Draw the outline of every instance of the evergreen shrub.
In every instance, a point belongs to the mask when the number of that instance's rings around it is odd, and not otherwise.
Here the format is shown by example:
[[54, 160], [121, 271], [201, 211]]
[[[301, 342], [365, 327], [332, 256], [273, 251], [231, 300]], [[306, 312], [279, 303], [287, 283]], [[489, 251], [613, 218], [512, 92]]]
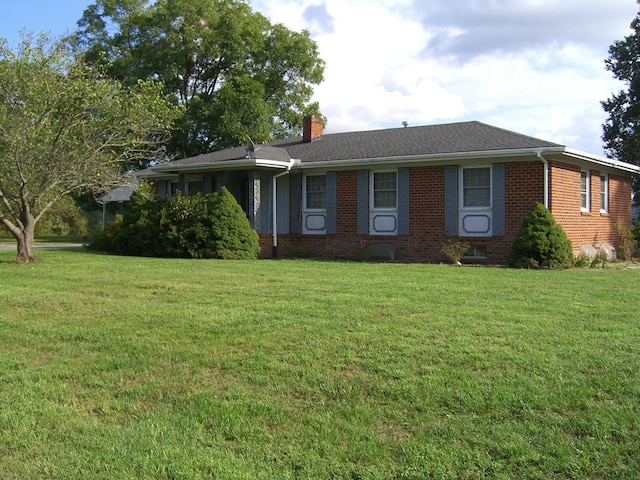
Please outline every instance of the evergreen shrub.
[[215, 221], [212, 226], [213, 248], [216, 258], [231, 259], [256, 259], [260, 253], [259, 236], [248, 220], [245, 213], [234, 197], [226, 188], [222, 187], [221, 191], [214, 197], [211, 214]]
[[573, 250], [572, 245], [561, 226], [557, 223], [548, 209], [542, 203], [535, 203], [524, 219], [518, 234], [513, 242], [511, 251], [508, 257], [509, 266], [517, 268], [568, 268], [573, 265]]
[[259, 238], [257, 233], [251, 226], [244, 212], [231, 193], [224, 186], [221, 192], [202, 195], [185, 196], [179, 193], [167, 199], [158, 199], [150, 186], [144, 184], [132, 196], [126, 207], [122, 219], [97, 233], [91, 239], [89, 247], [96, 250], [129, 255], [190, 258], [256, 259], [260, 252]]

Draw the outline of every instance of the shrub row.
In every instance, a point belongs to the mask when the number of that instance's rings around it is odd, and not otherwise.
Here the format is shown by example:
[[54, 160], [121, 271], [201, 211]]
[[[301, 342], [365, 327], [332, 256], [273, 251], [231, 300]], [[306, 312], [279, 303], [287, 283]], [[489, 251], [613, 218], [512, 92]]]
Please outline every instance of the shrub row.
[[159, 199], [150, 186], [143, 184], [132, 196], [128, 203], [121, 219], [108, 225], [102, 230], [93, 235], [89, 242], [89, 248], [94, 250], [129, 255], [163, 257], [198, 258], [248, 259], [256, 259], [260, 252], [258, 234], [251, 226], [244, 212], [231, 193], [225, 187], [219, 192], [186, 196], [178, 194], [166, 199]]

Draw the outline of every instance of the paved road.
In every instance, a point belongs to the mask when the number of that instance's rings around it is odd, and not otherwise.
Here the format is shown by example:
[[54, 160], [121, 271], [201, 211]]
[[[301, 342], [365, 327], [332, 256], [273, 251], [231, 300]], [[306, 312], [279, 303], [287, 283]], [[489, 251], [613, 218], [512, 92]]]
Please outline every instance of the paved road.
[[[55, 242], [46, 243], [34, 244], [32, 248], [81, 248], [84, 246], [80, 243]], [[15, 243], [4, 242], [0, 244], [0, 249], [5, 250], [13, 249], [14, 250], [17, 248]]]

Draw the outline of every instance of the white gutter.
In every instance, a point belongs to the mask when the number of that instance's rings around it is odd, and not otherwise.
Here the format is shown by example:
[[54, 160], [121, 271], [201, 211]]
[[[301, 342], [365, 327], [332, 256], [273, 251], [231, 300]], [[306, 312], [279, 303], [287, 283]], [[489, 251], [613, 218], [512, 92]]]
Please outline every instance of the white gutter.
[[278, 248], [277, 225], [277, 179], [281, 177], [290, 173], [292, 167], [298, 163], [295, 159], [291, 159], [287, 167], [286, 171], [275, 175], [272, 178], [272, 225], [272, 257], [276, 260], [278, 257]]
[[[523, 149], [512, 149], [490, 150], [463, 152], [455, 152], [421, 155], [368, 158], [343, 159], [339, 160], [307, 161], [297, 167], [301, 169], [307, 169], [322, 168], [322, 169], [343, 167], [341, 168], [356, 167], [361, 168], [364, 161], [369, 166], [379, 164], [389, 165], [392, 164], [418, 164], [428, 162], [439, 162], [455, 164], [462, 159], [472, 160], [477, 159], [498, 158], [521, 157], [535, 155], [538, 149], [526, 148]], [[560, 153], [564, 152], [564, 147], [551, 147], [546, 149], [547, 153]]]
[[549, 210], [549, 164], [542, 154], [542, 150], [538, 150], [536, 153], [537, 157], [541, 159], [544, 165], [544, 206]]
[[255, 159], [240, 159], [238, 160], [224, 160], [216, 162], [172, 165], [168, 164], [153, 167], [149, 167], [152, 172], [172, 172], [179, 171], [182, 173], [189, 173], [201, 171], [223, 170], [261, 167], [268, 168], [281, 168], [290, 169], [289, 163], [277, 160]]
[[569, 148], [565, 148], [563, 153], [568, 156], [578, 159], [588, 161], [599, 165], [608, 167], [634, 174], [640, 174], [640, 166], [602, 156], [590, 154], [579, 150]]

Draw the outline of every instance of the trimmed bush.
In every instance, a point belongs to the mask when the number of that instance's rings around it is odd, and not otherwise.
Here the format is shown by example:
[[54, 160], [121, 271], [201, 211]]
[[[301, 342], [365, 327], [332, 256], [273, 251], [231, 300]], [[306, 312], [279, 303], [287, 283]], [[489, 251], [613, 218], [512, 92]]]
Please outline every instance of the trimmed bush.
[[212, 228], [216, 220], [211, 212], [216, 194], [210, 194], [205, 196], [200, 193], [190, 196], [185, 196], [179, 193], [163, 203], [160, 213], [159, 221], [165, 256], [189, 258], [215, 258], [215, 252], [212, 240]]
[[213, 203], [211, 213], [216, 222], [212, 225], [213, 235], [213, 243], [216, 258], [233, 259], [256, 259], [260, 253], [259, 237], [257, 232], [253, 229], [248, 220], [245, 213], [234, 197], [226, 188], [222, 187], [221, 192], [217, 194]]
[[573, 252], [572, 245], [561, 226], [556, 222], [553, 216], [543, 204], [537, 202], [524, 219], [519, 232], [513, 243], [508, 259], [509, 266], [517, 268], [567, 268], [573, 265]]

